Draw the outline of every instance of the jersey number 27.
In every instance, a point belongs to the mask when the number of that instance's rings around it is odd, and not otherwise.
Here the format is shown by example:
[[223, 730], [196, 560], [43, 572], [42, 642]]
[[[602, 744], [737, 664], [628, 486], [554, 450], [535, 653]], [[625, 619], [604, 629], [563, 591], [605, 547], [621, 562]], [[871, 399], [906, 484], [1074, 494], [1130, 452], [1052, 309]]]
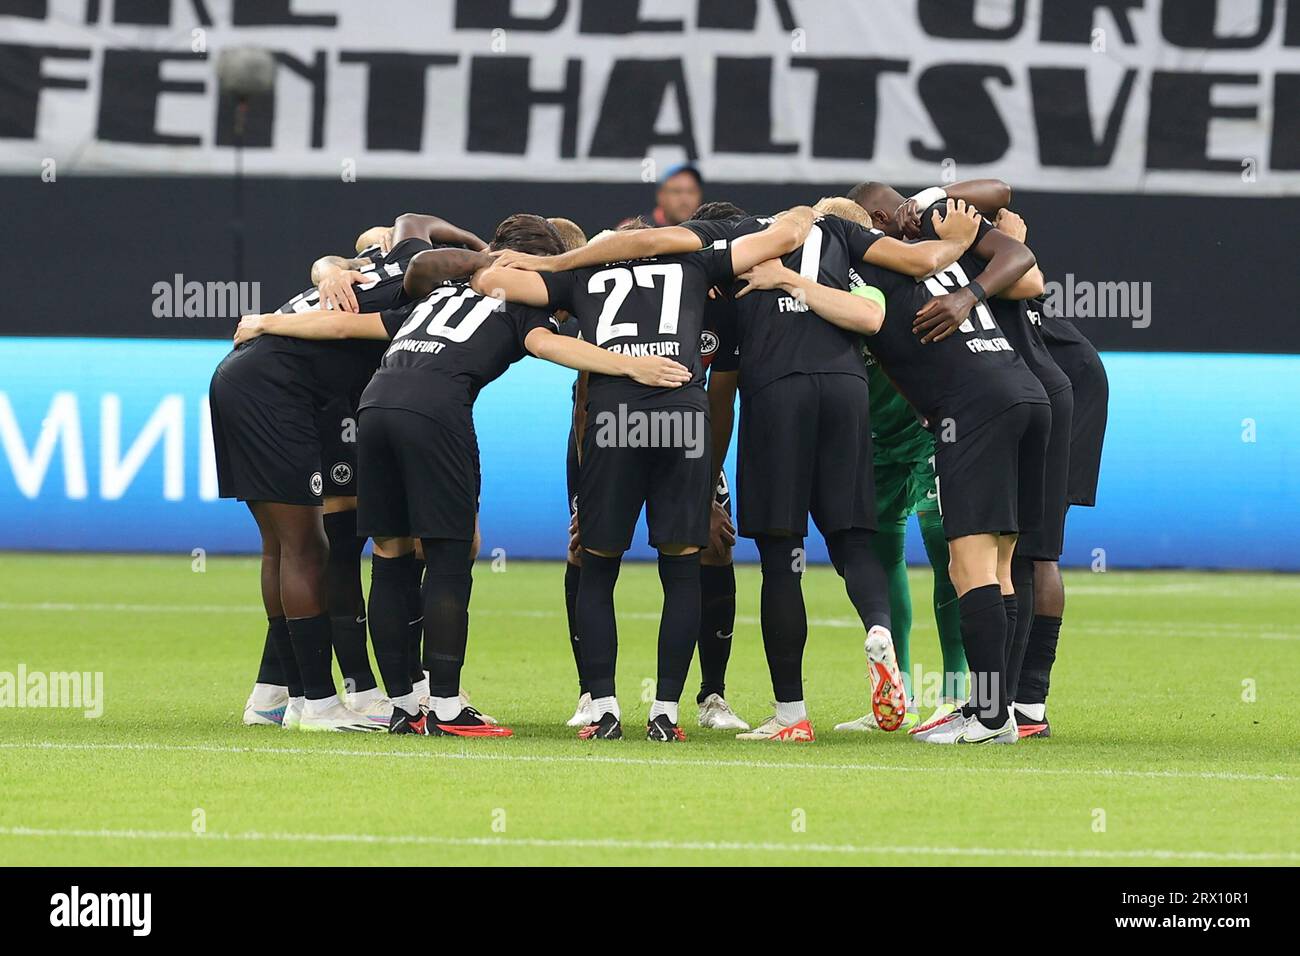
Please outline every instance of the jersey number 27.
[[682, 266], [677, 263], [648, 263], [631, 266], [606, 269], [591, 275], [587, 292], [594, 295], [607, 295], [597, 322], [595, 345], [602, 346], [610, 339], [637, 335], [639, 330], [636, 322], [617, 322], [615, 318], [634, 284], [643, 288], [654, 288], [657, 276], [663, 278], [663, 291], [658, 330], [659, 335], [674, 335], [677, 331], [680, 311], [682, 280]]

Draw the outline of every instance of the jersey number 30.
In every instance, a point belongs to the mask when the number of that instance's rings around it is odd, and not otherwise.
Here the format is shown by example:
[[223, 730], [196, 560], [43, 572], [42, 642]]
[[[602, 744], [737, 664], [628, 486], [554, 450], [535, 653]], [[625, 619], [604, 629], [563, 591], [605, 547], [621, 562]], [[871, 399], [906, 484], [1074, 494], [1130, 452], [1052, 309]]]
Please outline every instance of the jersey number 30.
[[[480, 296], [471, 289], [442, 288], [437, 290], [416, 306], [409, 317], [393, 337], [394, 342], [414, 332], [438, 304], [443, 305], [430, 319], [425, 334], [448, 339], [453, 342], [465, 342], [482, 324], [490, 314], [505, 304], [499, 299]], [[455, 325], [451, 324], [465, 303], [475, 299], [479, 300]]]

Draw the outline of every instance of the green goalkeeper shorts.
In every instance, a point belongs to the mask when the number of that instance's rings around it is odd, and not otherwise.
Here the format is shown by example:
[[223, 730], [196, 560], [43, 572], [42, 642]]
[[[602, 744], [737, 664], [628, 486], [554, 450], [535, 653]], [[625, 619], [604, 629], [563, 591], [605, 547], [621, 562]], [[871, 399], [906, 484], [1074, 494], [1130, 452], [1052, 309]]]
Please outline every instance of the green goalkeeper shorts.
[[933, 457], [901, 462], [875, 462], [874, 467], [877, 513], [879, 527], [883, 529], [891, 525], [903, 525], [912, 513], [938, 512], [938, 504]]

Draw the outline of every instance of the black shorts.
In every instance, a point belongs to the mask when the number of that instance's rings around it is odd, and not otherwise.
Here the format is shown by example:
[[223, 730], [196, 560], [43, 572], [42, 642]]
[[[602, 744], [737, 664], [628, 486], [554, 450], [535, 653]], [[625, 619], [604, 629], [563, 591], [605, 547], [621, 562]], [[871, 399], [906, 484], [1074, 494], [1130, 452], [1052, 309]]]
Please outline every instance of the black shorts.
[[1036, 529], [1022, 532], [1015, 548], [1018, 556], [1041, 561], [1058, 561], [1062, 553], [1066, 509], [1068, 505], [1068, 488], [1073, 410], [1073, 393], [1070, 387], [1049, 396], [1052, 418], [1046, 454], [1042, 521]]
[[737, 478], [739, 534], [750, 538], [768, 534], [807, 536], [809, 513], [823, 535], [852, 528], [873, 530], [877, 527], [868, 387], [866, 380], [851, 374], [793, 374], [774, 380], [750, 396], [741, 391]]
[[323, 494], [327, 497], [356, 497], [357, 451], [357, 410], [349, 398], [337, 397], [318, 412], [318, 432], [320, 436], [323, 485]]
[[438, 538], [469, 541], [473, 539], [480, 487], [479, 452], [471, 418], [461, 422], [442, 422], [406, 409], [367, 407], [359, 415], [358, 532], [362, 536]]
[[602, 444], [597, 440], [601, 432], [591, 414], [584, 433], [582, 459], [578, 474], [577, 503], [580, 541], [585, 549], [618, 554], [629, 549], [640, 513], [644, 505], [651, 547], [658, 548], [668, 545], [691, 545], [703, 548], [709, 545], [710, 498], [714, 490], [707, 411], [685, 407], [649, 410], [692, 416], [693, 427], [702, 427], [702, 440], [693, 450], [680, 447], [628, 447], [618, 443]]
[[324, 489], [321, 447], [317, 422], [317, 410], [309, 397], [285, 392], [273, 401], [249, 392], [218, 372], [211, 379], [209, 397], [214, 450], [220, 497], [310, 506], [320, 506]]
[[1102, 451], [1108, 413], [1109, 386], [1105, 368], [1095, 348], [1080, 335], [1077, 339], [1066, 340], [1046, 338], [1048, 350], [1072, 382], [1074, 396], [1068, 493], [1070, 503], [1086, 506], [1095, 506]]
[[946, 539], [950, 540], [977, 534], [1015, 534], [1037, 529], [1043, 517], [1047, 448], [1051, 426], [1051, 408], [1049, 404], [1018, 403], [965, 434], [959, 431], [954, 442], [936, 441], [936, 491]]
[[[566, 483], [567, 501], [570, 517], [577, 511], [578, 478], [579, 466], [575, 431], [571, 428], [568, 438], [566, 460]], [[731, 490], [724, 471], [719, 474], [714, 494], [714, 500], [724, 508], [728, 515], [732, 514]]]

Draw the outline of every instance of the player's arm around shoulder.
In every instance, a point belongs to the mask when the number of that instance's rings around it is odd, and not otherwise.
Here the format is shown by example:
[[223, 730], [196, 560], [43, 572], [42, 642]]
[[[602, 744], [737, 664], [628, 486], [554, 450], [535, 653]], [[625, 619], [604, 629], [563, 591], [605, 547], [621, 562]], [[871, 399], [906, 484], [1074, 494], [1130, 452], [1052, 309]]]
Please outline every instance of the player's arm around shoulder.
[[870, 335], [878, 332], [884, 320], [883, 296], [876, 298], [830, 287], [801, 275], [785, 266], [777, 258], [761, 263], [739, 277], [747, 283], [735, 296], [740, 299], [754, 290], [781, 290], [802, 302], [817, 316], [839, 327], [855, 333]]
[[559, 272], [592, 267], [629, 260], [699, 252], [702, 240], [695, 232], [681, 225], [656, 228], [632, 229], [609, 233], [582, 246], [558, 255], [548, 256], [535, 255], [507, 249], [495, 255], [498, 266], [534, 272]]
[[536, 357], [580, 371], [631, 378], [643, 385], [654, 387], [679, 387], [692, 379], [689, 369], [672, 360], [656, 356], [631, 357], [599, 348], [579, 339], [557, 334], [547, 328], [538, 327], [530, 331], [524, 339], [525, 348]]
[[550, 305], [550, 293], [546, 282], [539, 273], [499, 265], [494, 258], [490, 263], [483, 266], [473, 273], [470, 284], [474, 291], [482, 295], [540, 308]]
[[466, 249], [445, 248], [424, 251], [416, 254], [409, 262], [403, 280], [403, 290], [408, 297], [414, 299], [422, 298], [444, 283], [469, 277], [477, 270], [491, 265], [494, 259], [485, 252]]
[[863, 261], [917, 278], [923, 278], [934, 274], [955, 262], [977, 238], [980, 217], [977, 209], [959, 200], [948, 199], [945, 216], [940, 216], [937, 209], [932, 214], [932, 224], [938, 239], [907, 242], [887, 236], [879, 237], [867, 250], [863, 257]]
[[770, 259], [778, 259], [801, 246], [807, 238], [817, 215], [811, 206], [796, 206], [778, 215], [765, 229], [741, 237], [731, 242], [731, 257], [733, 269], [736, 275], [748, 272], [756, 266]]
[[[1042, 272], [1036, 264], [1010, 287], [998, 295], [1003, 298], [1014, 300], [1030, 299], [1042, 295], [1045, 290], [1045, 282]], [[995, 228], [1022, 244], [1026, 243], [1027, 233], [1027, 225], [1021, 216], [1006, 207], [998, 211], [994, 224]]]
[[486, 251], [487, 245], [478, 236], [439, 217], [425, 214], [405, 213], [397, 217], [392, 228], [392, 241], [393, 246], [409, 238], [417, 238], [433, 243], [445, 243], [461, 245], [472, 251]]
[[378, 312], [360, 314], [336, 311], [319, 310], [292, 314], [276, 313], [242, 316], [234, 338], [236, 347], [264, 334], [314, 340], [369, 339], [385, 340], [390, 337]]

